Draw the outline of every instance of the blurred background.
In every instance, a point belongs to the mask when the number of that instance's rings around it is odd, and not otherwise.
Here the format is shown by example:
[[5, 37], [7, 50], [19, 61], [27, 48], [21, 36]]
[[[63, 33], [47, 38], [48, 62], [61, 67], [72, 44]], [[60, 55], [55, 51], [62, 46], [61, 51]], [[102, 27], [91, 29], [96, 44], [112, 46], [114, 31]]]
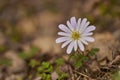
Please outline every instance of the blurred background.
[[[103, 53], [108, 50], [108, 46], [110, 45], [117, 44], [120, 42], [120, 0], [0, 0], [0, 80], [17, 80], [17, 78], [12, 78], [18, 76], [16, 77], [22, 76], [26, 74], [25, 70], [27, 70], [26, 64], [29, 59], [26, 60], [22, 59], [23, 57], [24, 58], [25, 54], [20, 52], [30, 53], [28, 52], [32, 51], [30, 50], [37, 51], [35, 55], [39, 56], [40, 57], [41, 55], [46, 58], [47, 56], [47, 59], [50, 54], [51, 58], [48, 59], [52, 59], [60, 54], [66, 54], [65, 49], [61, 49], [59, 45], [55, 43], [55, 39], [59, 36], [57, 36], [57, 32], [59, 31], [58, 26], [60, 24], [66, 24], [66, 20], [70, 19], [73, 15], [74, 16], [78, 19], [79, 18], [84, 18], [86, 17], [91, 23], [91, 25], [95, 25], [96, 29], [94, 37], [95, 37], [96, 41], [91, 47], [96, 46], [102, 49], [102, 53]], [[10, 60], [12, 60], [12, 66], [7, 67], [9, 66], [7, 65], [11, 64]], [[37, 59], [37, 57], [33, 56], [31, 57]], [[23, 56], [21, 58], [17, 55]], [[19, 75], [14, 74], [17, 73], [19, 73]], [[26, 54], [29, 55], [31, 54]]]

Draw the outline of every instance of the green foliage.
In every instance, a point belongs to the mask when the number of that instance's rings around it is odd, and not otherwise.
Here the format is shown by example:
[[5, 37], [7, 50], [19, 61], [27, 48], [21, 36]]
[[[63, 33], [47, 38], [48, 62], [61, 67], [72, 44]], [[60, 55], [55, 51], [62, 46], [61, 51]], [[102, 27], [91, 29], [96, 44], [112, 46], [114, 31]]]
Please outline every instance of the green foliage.
[[88, 50], [88, 54], [91, 56], [95, 55], [99, 50], [99, 48], [92, 48], [89, 52]]
[[19, 32], [18, 34], [17, 32], [11, 36], [11, 40], [15, 42], [17, 42], [21, 40], [21, 36]]
[[[41, 64], [37, 69], [37, 76], [43, 77], [41, 78], [44, 80], [51, 80], [51, 74], [53, 71], [53, 65], [48, 62], [42, 62]], [[68, 77], [68, 74], [63, 72], [60, 72], [60, 66], [64, 64], [64, 59], [60, 58], [55, 61], [56, 65], [57, 65], [55, 69], [59, 76], [58, 79], [59, 80], [60, 80], [64, 79]], [[57, 72], [57, 71], [58, 71], [59, 72]]]
[[27, 53], [23, 52], [22, 52], [17, 55], [23, 59], [27, 59], [29, 56]]
[[109, 8], [105, 6], [107, 5], [101, 4], [100, 4], [100, 10], [103, 15], [106, 15], [108, 13], [109, 9]]
[[112, 80], [120, 80], [120, 70], [118, 71], [113, 74]]
[[25, 59], [32, 58], [39, 49], [35, 47], [32, 47], [29, 53], [23, 52], [22, 52], [17, 55], [23, 59]]
[[41, 72], [46, 73], [51, 73], [53, 69], [53, 66], [48, 62], [42, 62], [41, 66], [39, 66], [37, 70], [39, 73], [43, 73]]
[[39, 66], [37, 71], [40, 72], [42, 72], [44, 68], [48, 68], [49, 64], [48, 62], [43, 62], [41, 66]]
[[6, 51], [7, 47], [4, 45], [2, 46], [0, 46], [0, 52], [2, 52]]
[[[70, 58], [72, 58], [73, 59], [75, 68], [80, 68], [83, 64], [84, 62], [88, 60], [89, 57], [81, 53], [75, 53], [75, 54], [70, 56]], [[92, 49], [88, 51], [88, 55], [92, 56], [96, 54], [94, 53], [97, 53], [99, 50], [99, 48], [92, 48]]]
[[0, 58], [0, 65], [11, 66], [12, 65], [12, 61], [9, 59], [4, 59]]
[[48, 62], [42, 62], [42, 63], [37, 69], [37, 71], [38, 75], [42, 77], [42, 79], [47, 80], [51, 80], [51, 76], [50, 75], [53, 70], [53, 66]]
[[85, 16], [83, 17], [86, 17], [93, 25], [94, 21], [94, 17], [90, 16], [91, 15], [84, 14]]
[[64, 64], [64, 59], [62, 58], [60, 58], [56, 60], [55, 63], [60, 66]]
[[68, 77], [68, 74], [63, 72], [60, 72], [60, 67], [63, 66], [64, 62], [65, 64], [65, 60], [62, 58], [58, 58], [55, 62], [57, 66], [56, 67], [56, 71], [58, 75], [59, 75], [58, 80], [60, 80], [64, 79]]
[[58, 11], [58, 9], [56, 7], [55, 0], [51, 0], [51, 1], [46, 2], [45, 8], [54, 13], [57, 13]]
[[23, 78], [21, 77], [16, 80], [23, 80]]
[[31, 73], [28, 77], [28, 80], [31, 80], [33, 76]]
[[56, 65], [56, 71], [59, 75], [60, 73], [60, 69], [59, 69], [64, 63], [64, 59], [60, 58], [55, 61]]
[[39, 51], [39, 49], [35, 47], [32, 47], [31, 51], [30, 52], [31, 56], [35, 54], [35, 53]]
[[12, 31], [8, 32], [6, 30], [5, 34], [10, 37], [10, 40], [14, 42], [18, 42], [22, 40], [22, 35], [20, 31], [20, 30], [17, 29], [13, 23], [13, 25], [11, 24], [8, 25], [7, 23], [7, 27], [12, 27], [10, 25], [14, 26], [11, 28], [7, 28], [11, 30]]
[[42, 76], [42, 79], [47, 80], [51, 80], [51, 78], [50, 74], [43, 73], [41, 76]]
[[36, 60], [32, 59], [33, 60], [30, 60], [29, 66], [33, 68], [37, 65], [38, 65], [38, 62]]
[[[119, 4], [118, 0], [110, 0], [108, 4], [107, 5], [104, 3], [99, 3], [99, 8], [103, 16], [104, 15], [106, 15], [104, 16], [109, 15], [113, 17], [119, 17], [119, 14], [120, 12], [115, 8], [119, 6]], [[107, 7], [106, 8], [106, 6], [107, 6]]]
[[74, 64], [75, 68], [80, 68], [83, 64], [88, 58], [88, 57], [80, 53], [76, 53], [76, 54], [72, 56], [73, 61], [74, 59]]
[[62, 73], [58, 78], [58, 80], [60, 80], [64, 79], [68, 77], [68, 74], [66, 73]]

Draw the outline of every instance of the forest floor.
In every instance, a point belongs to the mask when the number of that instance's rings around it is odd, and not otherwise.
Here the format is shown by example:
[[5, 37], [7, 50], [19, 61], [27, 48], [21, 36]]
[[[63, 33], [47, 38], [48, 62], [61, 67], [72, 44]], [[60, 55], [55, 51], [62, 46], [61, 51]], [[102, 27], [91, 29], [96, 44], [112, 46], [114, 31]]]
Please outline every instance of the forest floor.
[[[64, 0], [43, 0], [45, 1], [37, 0], [15, 0], [7, 1], [9, 0], [4, 1], [0, 0], [0, 80], [120, 80], [120, 25], [120, 1], [118, 0], [103, 1], [101, 0]], [[58, 25], [64, 23], [72, 16], [74, 16], [78, 19], [80, 17], [82, 18], [86, 17], [92, 23], [89, 23], [96, 26], [96, 30], [93, 36], [95, 38], [95, 42], [90, 44], [86, 47], [86, 51], [83, 53], [89, 58], [83, 62], [81, 66], [77, 63], [80, 67], [76, 69], [74, 60], [69, 60], [70, 55], [66, 54], [66, 48], [61, 49], [61, 44], [56, 44], [54, 40], [58, 37], [57, 34], [58, 30], [59, 32]], [[94, 56], [89, 56], [88, 52], [93, 50]], [[77, 61], [79, 62], [80, 57]], [[94, 51], [95, 48], [95, 53]], [[75, 54], [77, 53], [72, 53]]]

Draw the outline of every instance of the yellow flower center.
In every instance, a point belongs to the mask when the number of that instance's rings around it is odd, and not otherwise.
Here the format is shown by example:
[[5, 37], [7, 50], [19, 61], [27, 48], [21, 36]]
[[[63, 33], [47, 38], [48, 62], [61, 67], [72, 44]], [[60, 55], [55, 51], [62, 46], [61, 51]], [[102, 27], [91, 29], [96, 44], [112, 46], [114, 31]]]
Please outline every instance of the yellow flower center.
[[78, 31], [74, 31], [73, 33], [72, 31], [72, 37], [74, 40], [78, 40], [80, 37], [80, 33]]

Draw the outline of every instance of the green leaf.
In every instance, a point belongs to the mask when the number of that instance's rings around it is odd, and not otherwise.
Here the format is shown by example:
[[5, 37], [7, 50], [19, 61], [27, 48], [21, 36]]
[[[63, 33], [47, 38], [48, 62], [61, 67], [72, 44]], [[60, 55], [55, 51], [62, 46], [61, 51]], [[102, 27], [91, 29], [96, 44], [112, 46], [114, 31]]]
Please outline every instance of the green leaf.
[[55, 62], [58, 66], [59, 64], [59, 66], [64, 64], [64, 59], [60, 58], [55, 61]]
[[43, 73], [42, 75], [42, 79], [47, 80], [51, 80], [51, 78], [50, 74]]
[[44, 72], [44, 73], [48, 73], [52, 72], [53, 68], [53, 66], [48, 62], [42, 62], [41, 66], [39, 66], [37, 70], [39, 73]]
[[44, 72], [49, 73], [51, 73], [53, 71], [53, 67], [51, 66], [44, 71]]
[[38, 73], [39, 71], [39, 73], [43, 72], [44, 68], [41, 66], [39, 66], [37, 70]]
[[26, 54], [30, 54], [28, 56], [28, 58], [32, 58], [39, 49], [35, 47], [32, 47], [29, 53]]
[[82, 61], [76, 61], [74, 64], [75, 68], [80, 68], [82, 65], [83, 64]]
[[3, 46], [0, 46], [0, 52], [5, 52], [3, 51], [7, 50], [7, 48], [4, 44]]
[[44, 68], [49, 68], [50, 64], [49, 62], [42, 62], [42, 65], [40, 65]]
[[99, 48], [93, 48], [87, 53], [91, 55], [91, 56], [95, 55], [95, 52], [96, 54], [99, 50]]
[[38, 63], [36, 60], [32, 59], [32, 61], [31, 59], [29, 64], [32, 68], [36, 66]]
[[31, 80], [33, 76], [31, 73], [29, 76], [28, 74], [28, 79]]
[[59, 74], [60, 74], [60, 70], [58, 66], [56, 69], [56, 73]]
[[114, 78], [111, 80], [120, 80], [120, 70], [118, 70], [118, 71], [114, 73], [112, 78]]
[[32, 47], [30, 53], [30, 57], [33, 57], [34, 55], [39, 49], [35, 47]]
[[51, 80], [51, 78], [50, 74], [47, 74], [46, 79], [47, 80]]
[[0, 65], [11, 66], [12, 64], [12, 63], [11, 59], [2, 59], [1, 57], [0, 61]]
[[100, 6], [99, 7], [102, 14], [105, 15], [108, 13], [109, 13], [109, 8], [105, 6], [107, 5], [104, 4], [100, 4]]
[[23, 59], [27, 59], [28, 57], [27, 53], [23, 52], [22, 52], [18, 54], [19, 57]]
[[23, 59], [25, 59], [32, 58], [39, 49], [35, 47], [32, 47], [29, 53], [24, 52], [24, 51], [18, 54], [18, 56], [22, 58]]
[[82, 54], [78, 53], [74, 55], [73, 54], [72, 60], [73, 58], [75, 68], [80, 68], [83, 64], [88, 58], [88, 57]]
[[42, 76], [43, 79], [46, 79], [47, 75], [48, 74], [43, 73]]
[[61, 73], [61, 74], [58, 78], [58, 80], [61, 80], [68, 77], [68, 74], [66, 73]]
[[86, 56], [82, 56], [80, 60], [83, 62], [86, 60], [88, 60], [88, 57]]

